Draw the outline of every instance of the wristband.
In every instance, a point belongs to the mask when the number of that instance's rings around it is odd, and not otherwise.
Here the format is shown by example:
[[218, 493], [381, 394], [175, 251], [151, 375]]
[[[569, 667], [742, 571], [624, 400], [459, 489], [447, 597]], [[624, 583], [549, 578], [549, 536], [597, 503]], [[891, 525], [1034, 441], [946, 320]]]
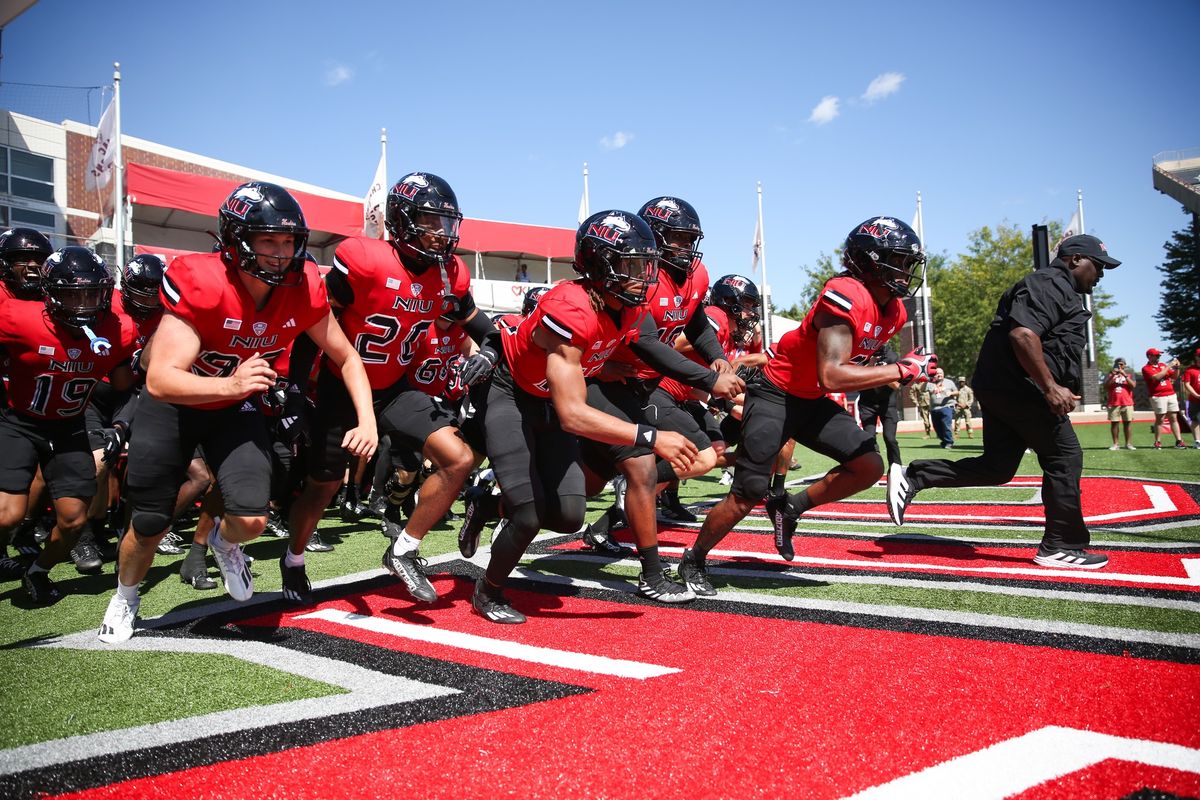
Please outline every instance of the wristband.
[[648, 425], [637, 424], [634, 445], [653, 448], [657, 437], [657, 429]]

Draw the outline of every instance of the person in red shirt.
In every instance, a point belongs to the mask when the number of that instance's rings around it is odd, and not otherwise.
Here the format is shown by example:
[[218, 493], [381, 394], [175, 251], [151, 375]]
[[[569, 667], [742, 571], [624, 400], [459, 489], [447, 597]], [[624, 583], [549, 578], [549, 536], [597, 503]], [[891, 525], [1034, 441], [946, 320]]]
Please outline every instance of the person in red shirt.
[[919, 237], [907, 224], [887, 216], [871, 218], [856, 226], [846, 238], [842, 256], [845, 272], [827, 281], [800, 327], [784, 335], [770, 354], [760, 380], [749, 388], [744, 412], [742, 439], [730, 493], [709, 511], [694, 547], [684, 552], [678, 574], [696, 594], [715, 595], [704, 568], [706, 555], [741, 521], [768, 491], [772, 466], [788, 438], [836, 460], [840, 464], [815, 483], [793, 496], [782, 490], [769, 496], [766, 509], [774, 527], [776, 548], [785, 561], [794, 559], [792, 540], [799, 516], [808, 508], [839, 500], [873, 485], [885, 472], [874, 434], [863, 431], [851, 415], [825, 395], [830, 392], [848, 392], [881, 386], [896, 381], [927, 380], [931, 356], [913, 352], [895, 364], [871, 366], [872, 358], [902, 327], [907, 319], [902, 299], [911, 295], [922, 282], [925, 256]]
[[270, 434], [257, 399], [270, 400], [277, 381], [271, 364], [300, 333], [306, 333], [341, 369], [357, 414], [358, 425], [345, 433], [341, 445], [356, 456], [371, 457], [378, 442], [368, 380], [360, 359], [332, 315], [317, 268], [304, 258], [308, 229], [300, 206], [284, 188], [271, 183], [251, 182], [235, 188], [218, 211], [220, 252], [177, 257], [163, 278], [161, 294], [165, 312], [143, 358], [147, 365], [145, 390], [140, 398], [130, 443], [127, 479], [132, 524], [121, 542], [117, 587], [97, 636], [104, 643], [126, 642], [132, 635], [139, 605], [138, 585], [147, 574], [157, 545], [172, 523], [178, 493], [197, 444], [201, 447], [222, 495], [224, 515], [207, 540], [220, 569], [227, 592], [238, 602], [251, 598], [254, 583], [240, 545], [262, 534], [267, 521], [271, 478]]
[[1146, 384], [1152, 409], [1155, 413], [1154, 432], [1154, 449], [1161, 449], [1161, 424], [1165, 416], [1169, 419], [1170, 427], [1175, 438], [1175, 448], [1182, 449], [1186, 447], [1182, 439], [1179, 418], [1179, 404], [1174, 385], [1180, 364], [1177, 358], [1166, 364], [1160, 363], [1162, 351], [1152, 347], [1146, 351], [1148, 362], [1141, 371]]
[[1104, 385], [1107, 395], [1108, 417], [1111, 424], [1112, 444], [1110, 450], [1120, 450], [1118, 442], [1119, 429], [1123, 422], [1125, 448], [1131, 450], [1137, 449], [1130, 443], [1130, 433], [1133, 416], [1133, 390], [1137, 383], [1132, 373], [1128, 372], [1124, 358], [1116, 358], [1112, 368], [1105, 378]]
[[1193, 448], [1200, 449], [1200, 400], [1200, 348], [1197, 348], [1193, 355], [1193, 363], [1183, 372], [1182, 383], [1187, 399], [1187, 418], [1190, 423], [1194, 441]]
[[0, 541], [4, 541], [25, 516], [31, 483], [40, 465], [53, 502], [57, 522], [46, 545], [21, 580], [33, 605], [51, 605], [62, 596], [47, 574], [54, 565], [66, 559], [87, 522], [87, 511], [96, 489], [96, 467], [89, 444], [84, 409], [97, 383], [107, 375], [118, 391], [132, 385], [134, 377], [127, 363], [135, 348], [136, 331], [131, 319], [110, 310], [114, 281], [104, 261], [88, 248], [71, 246], [54, 252], [42, 265], [40, 281], [45, 301], [8, 298], [0, 307], [0, 362], [6, 357], [9, 386], [4, 409], [0, 409]]
[[[470, 369], [465, 374], [475, 412], [465, 431], [479, 449], [486, 449], [502, 492], [505, 525], [493, 540], [488, 567], [476, 584], [471, 604], [488, 621], [516, 625], [526, 619], [503, 598], [502, 587], [541, 528], [569, 534], [580, 530], [586, 509], [586, 491], [580, 437], [608, 444], [642, 445], [681, 471], [690, 468], [699, 450], [681, 434], [617, 417], [590, 405], [586, 378], [599, 373], [621, 344], [639, 340], [645, 313], [644, 302], [656, 279], [660, 252], [647, 222], [627, 211], [609, 210], [592, 215], [577, 229], [574, 267], [580, 278], [555, 285], [540, 297], [534, 312], [514, 326], [505, 324], [480, 350], [496, 358], [489, 382], [473, 381]], [[638, 592], [664, 603], [694, 600], [694, 595], [665, 578], [660, 564], [651, 575], [644, 566]], [[653, 523], [653, 493], [649, 493], [647, 508], [630, 508], [630, 514], [648, 514]], [[460, 548], [473, 555], [478, 534], [460, 539]], [[643, 551], [639, 541], [640, 556], [658, 562], [656, 541]], [[463, 526], [477, 530], [482, 524], [469, 512]]]

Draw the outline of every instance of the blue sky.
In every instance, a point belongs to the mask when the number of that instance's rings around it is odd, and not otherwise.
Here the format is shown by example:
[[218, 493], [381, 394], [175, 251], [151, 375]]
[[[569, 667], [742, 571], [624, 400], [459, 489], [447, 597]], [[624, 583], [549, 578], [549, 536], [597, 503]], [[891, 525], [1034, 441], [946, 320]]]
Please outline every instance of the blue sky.
[[365, 194], [378, 159], [379, 128], [388, 128], [390, 180], [419, 168], [449, 179], [469, 217], [574, 227], [580, 198], [582, 162], [589, 163], [592, 211], [614, 206], [634, 210], [652, 196], [671, 193], [693, 202], [704, 221], [704, 258], [714, 275], [749, 271], [756, 212], [755, 181], [762, 181], [769, 278], [779, 305], [791, 305], [820, 252], [831, 253], [857, 221], [880, 213], [912, 220], [917, 190], [923, 195], [927, 248], [953, 256], [964, 249], [969, 231], [987, 225], [1067, 221], [1083, 188], [1087, 226], [1126, 264], [1103, 280], [1129, 321], [1113, 335], [1116, 352], [1134, 360], [1159, 339], [1155, 323], [1162, 244], [1188, 221], [1177, 204], [1151, 188], [1151, 158], [1159, 151], [1200, 147], [1200, 112], [1194, 99], [1200, 2], [835, 3], [522, 3], [110, 2], [105, 13], [67, 0], [42, 0], [4, 29], [1, 77], [6, 81], [78, 85], [110, 81], [113, 60], [122, 63], [123, 126], [125, 133], [353, 194]]

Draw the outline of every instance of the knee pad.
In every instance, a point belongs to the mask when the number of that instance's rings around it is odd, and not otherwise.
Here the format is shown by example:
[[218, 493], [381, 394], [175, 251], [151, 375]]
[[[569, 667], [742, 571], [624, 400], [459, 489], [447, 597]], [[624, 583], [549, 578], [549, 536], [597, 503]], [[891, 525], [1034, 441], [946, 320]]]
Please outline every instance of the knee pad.
[[134, 509], [131, 516], [131, 522], [134, 533], [140, 537], [151, 538], [155, 537], [167, 530], [172, 522], [171, 514], [154, 510], [150, 511]]
[[770, 475], [758, 474], [747, 475], [740, 480], [736, 472], [731, 491], [741, 499], [756, 503], [766, 495], [769, 487]]
[[511, 513], [509, 517], [509, 524], [505, 530], [512, 530], [513, 541], [520, 546], [522, 551], [530, 544], [542, 527], [542, 518], [534, 503], [524, 503]]

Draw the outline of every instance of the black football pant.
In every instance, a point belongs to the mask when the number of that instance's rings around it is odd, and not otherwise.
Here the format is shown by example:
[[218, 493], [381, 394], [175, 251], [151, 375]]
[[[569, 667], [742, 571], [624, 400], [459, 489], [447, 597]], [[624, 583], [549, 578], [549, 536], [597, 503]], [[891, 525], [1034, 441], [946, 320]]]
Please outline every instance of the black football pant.
[[1057, 549], [1080, 549], [1089, 543], [1089, 533], [1081, 513], [1080, 488], [1083, 454], [1068, 417], [1053, 414], [1041, 397], [977, 390], [976, 395], [983, 412], [983, 453], [979, 456], [956, 461], [942, 460], [918, 460], [909, 464], [908, 473], [915, 489], [1001, 485], [1013, 478], [1027, 447], [1035, 453], [1043, 470], [1042, 495], [1046, 518], [1043, 546]]

